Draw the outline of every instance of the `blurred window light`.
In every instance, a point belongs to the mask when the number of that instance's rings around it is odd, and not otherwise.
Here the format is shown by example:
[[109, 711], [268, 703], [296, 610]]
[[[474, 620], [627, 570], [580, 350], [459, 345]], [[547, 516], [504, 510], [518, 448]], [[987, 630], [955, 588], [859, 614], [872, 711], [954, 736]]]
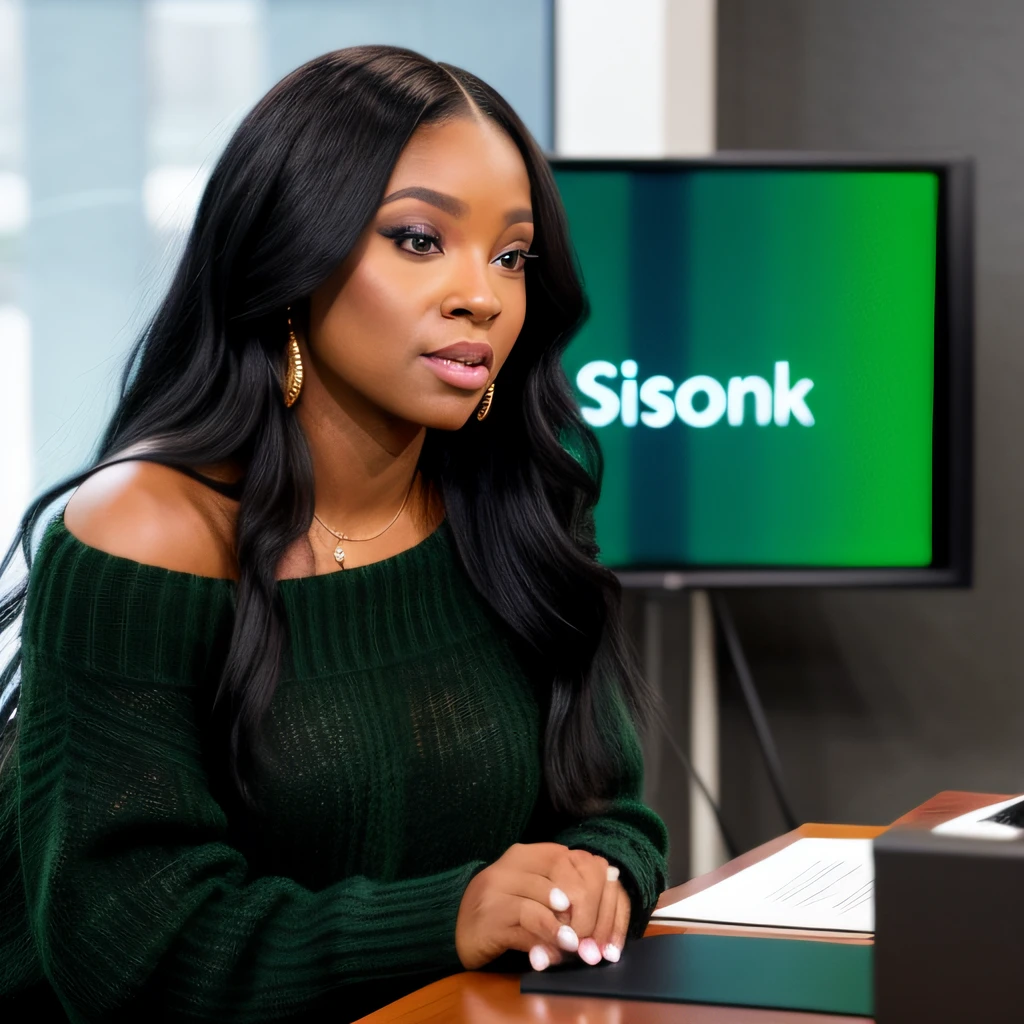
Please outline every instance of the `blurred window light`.
[[[24, 173], [24, 122], [23, 12], [21, 0], [0, 0], [0, 237], [18, 235], [26, 229], [29, 219], [29, 188]], [[0, 252], [0, 306], [15, 300], [15, 282], [18, 276], [14, 263], [15, 253], [6, 245]]]
[[144, 184], [144, 202], [147, 222], [155, 231], [180, 233], [187, 232], [191, 226], [210, 172], [209, 167], [165, 165], [148, 170]]
[[148, 108], [147, 113], [147, 171], [143, 189], [147, 223], [156, 233], [178, 235], [188, 230], [215, 159], [251, 105], [258, 99], [263, 83], [263, 3], [252, 0], [152, 0], [147, 5], [146, 35]]
[[0, 543], [4, 552], [13, 538], [14, 531], [31, 497], [32, 477], [31, 452], [31, 371], [29, 318], [23, 310], [13, 305], [0, 305], [0, 364], [4, 369], [5, 380], [4, 399], [0, 404], [0, 437], [4, 438], [0, 450], [0, 478], [3, 482], [0, 492]]
[[0, 170], [0, 235], [18, 234], [26, 229], [29, 219], [29, 194], [28, 183], [23, 174], [12, 171]]
[[[21, 264], [21, 237], [28, 227], [30, 203], [28, 182], [25, 176], [24, 10], [22, 0], [0, 0], [0, 364], [4, 372], [4, 396], [0, 404], [0, 507], [0, 557], [4, 553], [32, 493], [30, 320], [23, 307], [24, 276]], [[9, 571], [18, 574], [17, 558]], [[0, 593], [9, 581], [0, 581]]]
[[[16, 306], [0, 304], [0, 363], [4, 368], [6, 381], [4, 402], [0, 402], [0, 435], [4, 440], [0, 448], [0, 526], [0, 559], [4, 555], [14, 538], [15, 531], [32, 496], [31, 417], [31, 384], [30, 327], [28, 315]], [[24, 578], [27, 568], [20, 547], [0, 580], [0, 595], [4, 595]], [[22, 616], [18, 615], [0, 635], [0, 660], [5, 662], [12, 652], [10, 646], [20, 635]], [[18, 679], [17, 674], [8, 685], [15, 686]]]
[[199, 24], [235, 27], [241, 23], [254, 21], [259, 15], [258, 4], [250, 0], [150, 0], [150, 5], [153, 15], [168, 24], [176, 22], [189, 26]]
[[20, 168], [23, 163], [24, 145], [22, 115], [24, 101], [23, 6], [21, 0], [0, 0], [0, 169]]

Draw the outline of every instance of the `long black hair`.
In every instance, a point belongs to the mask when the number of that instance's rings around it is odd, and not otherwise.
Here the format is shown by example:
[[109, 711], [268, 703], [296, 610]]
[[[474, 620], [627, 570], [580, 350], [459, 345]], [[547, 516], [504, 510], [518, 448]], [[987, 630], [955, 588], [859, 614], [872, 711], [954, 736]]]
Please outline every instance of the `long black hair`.
[[[250, 780], [261, 724], [277, 685], [288, 628], [274, 573], [282, 553], [312, 525], [315, 480], [305, 436], [281, 395], [287, 306], [307, 316], [309, 295], [343, 261], [374, 216], [400, 153], [417, 127], [468, 114], [487, 117], [505, 131], [521, 152], [530, 178], [535, 230], [523, 328], [503, 368], [500, 395], [483, 422], [473, 417], [456, 431], [428, 429], [418, 466], [428, 486], [441, 496], [460, 559], [477, 590], [521, 642], [550, 695], [544, 743], [544, 772], [553, 808], [579, 817], [598, 810], [614, 792], [621, 752], [608, 713], [618, 695], [641, 734], [648, 729], [656, 698], [643, 679], [622, 621], [621, 588], [616, 575], [596, 561], [592, 514], [605, 468], [596, 438], [578, 412], [560, 361], [565, 347], [588, 313], [560, 199], [547, 160], [516, 113], [490, 86], [464, 70], [391, 46], [358, 46], [324, 54], [284, 77], [245, 117], [216, 163], [168, 291], [126, 359], [118, 402], [90, 468], [50, 488], [30, 505], [0, 566], [1, 577], [20, 546], [31, 569], [31, 541], [38, 519], [59, 496], [129, 449], [145, 445], [147, 460], [188, 467], [234, 461], [244, 468], [235, 539], [238, 567], [233, 630], [212, 705], [234, 795], [251, 807], [259, 805]], [[0, 674], [2, 746], [8, 754], [14, 742], [21, 648]], [[0, 602], [0, 632], [12, 625], [25, 607], [28, 577]]]

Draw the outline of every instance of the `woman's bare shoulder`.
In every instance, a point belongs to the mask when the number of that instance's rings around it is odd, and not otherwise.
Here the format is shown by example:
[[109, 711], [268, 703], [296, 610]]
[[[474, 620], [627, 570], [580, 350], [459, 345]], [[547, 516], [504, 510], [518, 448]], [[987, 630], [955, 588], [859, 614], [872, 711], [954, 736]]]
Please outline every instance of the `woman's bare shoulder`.
[[126, 461], [100, 469], [87, 478], [73, 493], [64, 510], [64, 523], [69, 532], [86, 545], [116, 556], [185, 573], [222, 578], [237, 578], [232, 541], [233, 522], [225, 500], [196, 480], [172, 468], [148, 461]]

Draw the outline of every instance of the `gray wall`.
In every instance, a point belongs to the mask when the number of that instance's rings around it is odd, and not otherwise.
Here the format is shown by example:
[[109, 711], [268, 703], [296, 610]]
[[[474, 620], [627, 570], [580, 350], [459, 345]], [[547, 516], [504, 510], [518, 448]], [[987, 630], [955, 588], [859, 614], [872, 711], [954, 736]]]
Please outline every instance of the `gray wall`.
[[[734, 596], [734, 609], [773, 724], [799, 816], [805, 820], [883, 824], [943, 788], [1024, 792], [1024, 603], [1022, 599], [1024, 484], [1020, 456], [1024, 428], [1024, 3], [1007, 0], [719, 0], [719, 148], [883, 151], [917, 154], [955, 151], [977, 159], [976, 380], [976, 583], [971, 591], [749, 592]], [[733, 684], [723, 692], [723, 801], [743, 846], [751, 846], [783, 830]], [[653, 803], [672, 823], [674, 882], [685, 877], [685, 825], [677, 769], [663, 755]], [[666, 666], [678, 691], [685, 685], [685, 664]]]

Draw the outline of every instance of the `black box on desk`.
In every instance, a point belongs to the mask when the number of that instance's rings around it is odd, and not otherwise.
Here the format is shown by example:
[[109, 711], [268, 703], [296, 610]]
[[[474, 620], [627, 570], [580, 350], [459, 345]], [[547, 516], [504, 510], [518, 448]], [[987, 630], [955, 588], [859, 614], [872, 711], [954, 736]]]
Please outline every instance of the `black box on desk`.
[[1024, 1000], [1018, 980], [1024, 957], [1024, 842], [1018, 839], [963, 838], [897, 827], [874, 839], [875, 907], [874, 1003], [876, 1024], [961, 1024], [975, 1021], [996, 1024], [1024, 1022]]

